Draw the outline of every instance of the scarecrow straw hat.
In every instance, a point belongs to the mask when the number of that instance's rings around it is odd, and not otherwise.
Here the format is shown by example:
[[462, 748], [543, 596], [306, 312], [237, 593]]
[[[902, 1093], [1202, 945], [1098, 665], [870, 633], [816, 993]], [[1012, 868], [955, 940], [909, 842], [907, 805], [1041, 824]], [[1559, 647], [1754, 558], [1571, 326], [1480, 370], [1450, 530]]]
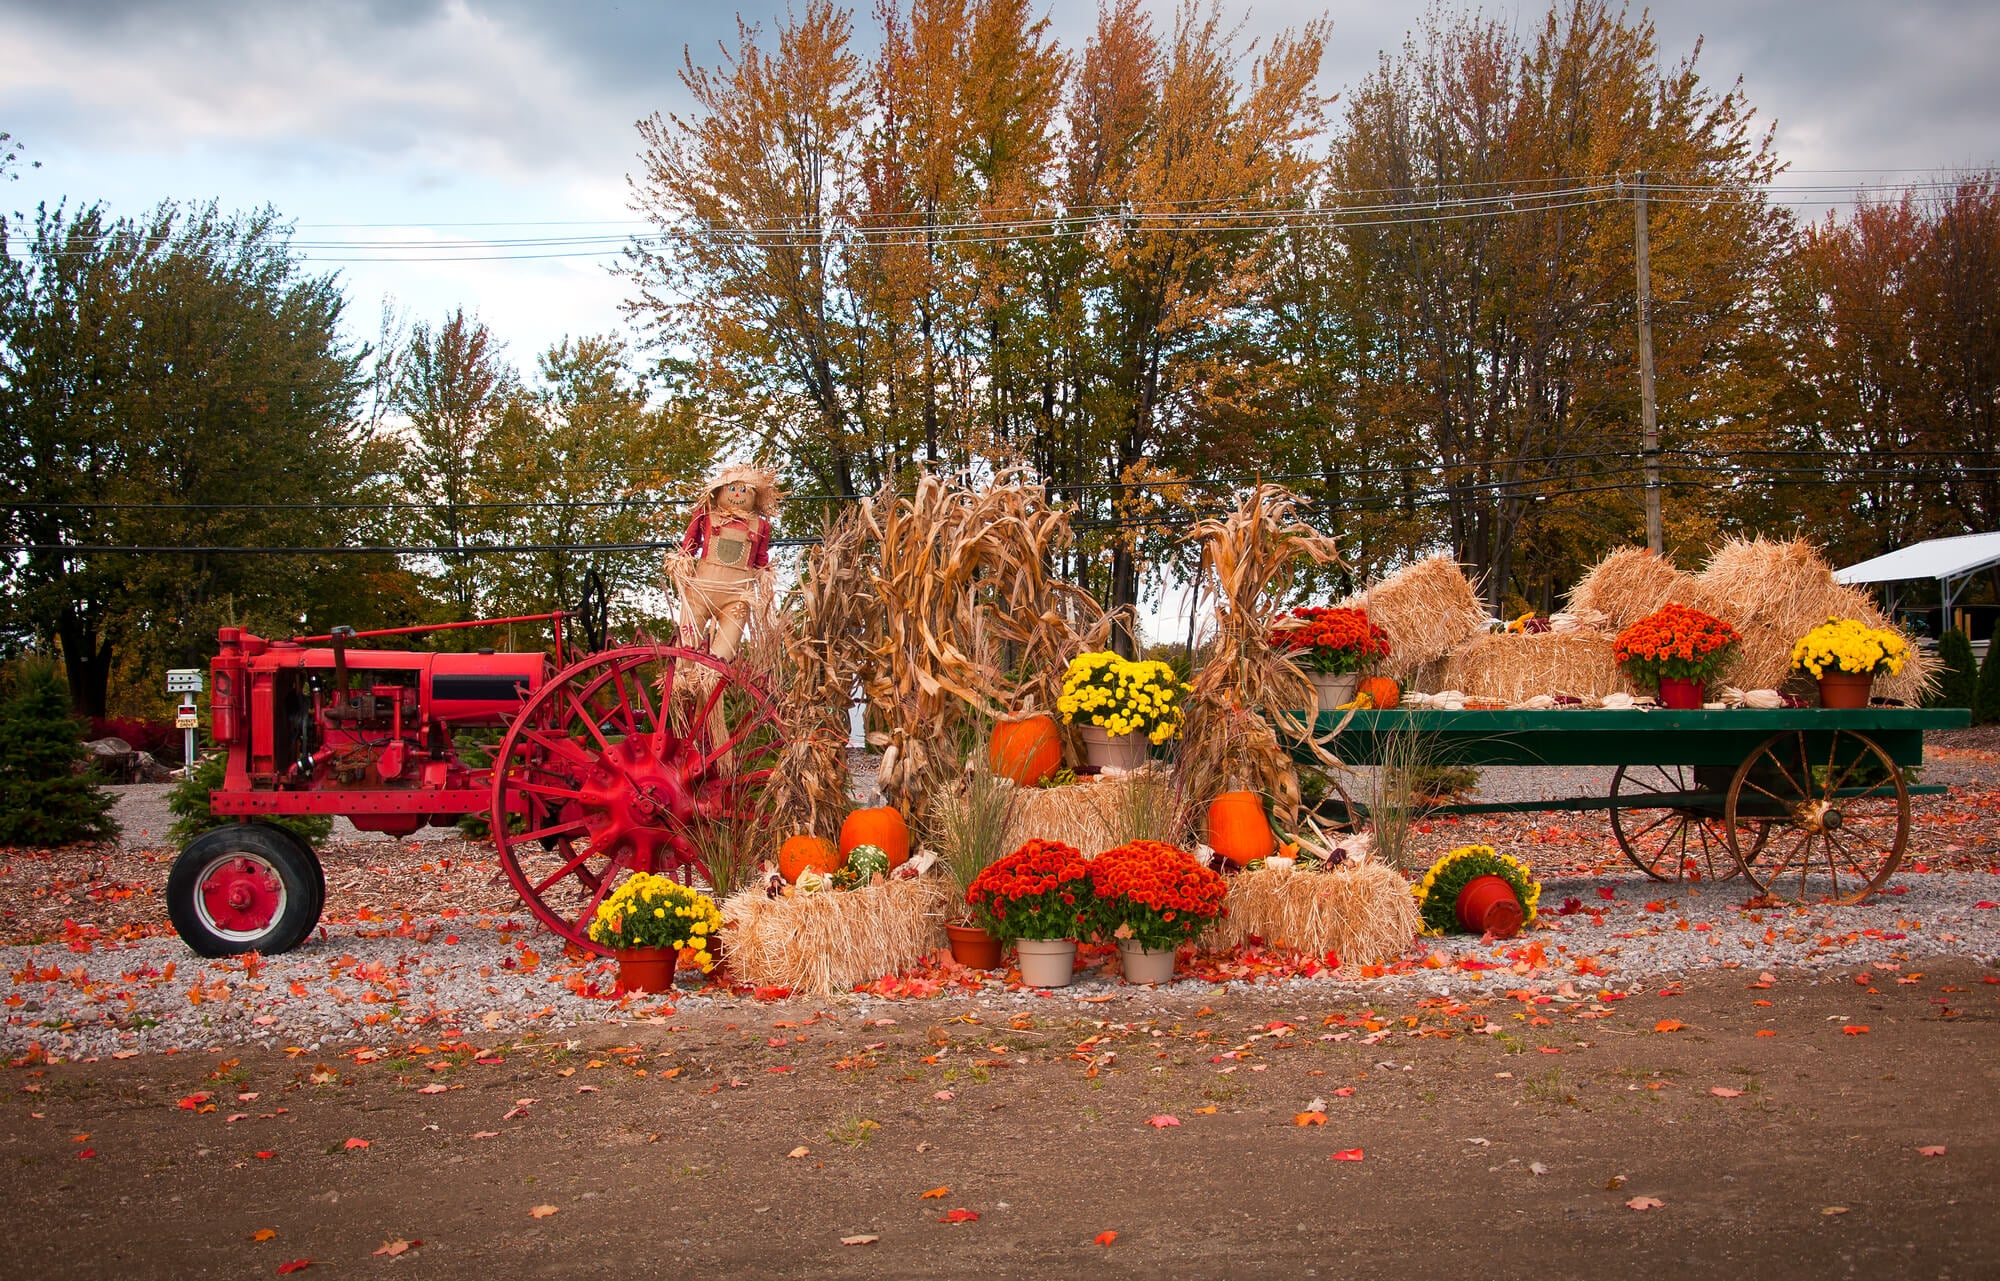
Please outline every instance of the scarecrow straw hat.
[[706, 484], [703, 491], [704, 500], [710, 499], [723, 488], [734, 483], [742, 483], [751, 486], [755, 492], [754, 509], [757, 514], [767, 517], [774, 516], [781, 496], [773, 472], [747, 464], [730, 464], [720, 469]]

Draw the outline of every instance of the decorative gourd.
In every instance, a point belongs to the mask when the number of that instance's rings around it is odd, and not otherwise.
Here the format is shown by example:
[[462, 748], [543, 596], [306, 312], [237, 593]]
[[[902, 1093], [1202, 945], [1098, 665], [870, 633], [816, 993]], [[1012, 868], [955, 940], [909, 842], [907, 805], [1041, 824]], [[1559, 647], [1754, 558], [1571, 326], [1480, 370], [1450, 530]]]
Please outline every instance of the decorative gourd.
[[1275, 839], [1266, 815], [1261, 797], [1250, 791], [1236, 791], [1221, 794], [1212, 801], [1208, 810], [1208, 843], [1217, 853], [1239, 868], [1255, 860], [1267, 858], [1275, 851]]
[[890, 805], [852, 811], [843, 822], [838, 844], [843, 855], [861, 845], [876, 845], [887, 855], [891, 869], [901, 865], [909, 857], [909, 835], [904, 819], [898, 810]]
[[821, 837], [807, 834], [798, 834], [787, 838], [781, 846], [779, 856], [779, 871], [788, 882], [796, 883], [801, 875], [809, 869], [828, 874], [844, 866], [844, 859], [835, 849], [832, 843]]
[[847, 854], [846, 867], [856, 884], [864, 885], [869, 883], [874, 875], [879, 874], [886, 876], [890, 870], [887, 853], [877, 846], [865, 844], [856, 846]]
[[1380, 676], [1365, 676], [1357, 683], [1357, 693], [1367, 695], [1374, 709], [1389, 709], [1397, 707], [1400, 702], [1400, 687], [1394, 679]]
[[1038, 786], [1057, 771], [1061, 764], [1061, 731], [1054, 718], [1043, 712], [1002, 719], [994, 728], [989, 743], [989, 764], [993, 773], [1011, 780], [1021, 787]]

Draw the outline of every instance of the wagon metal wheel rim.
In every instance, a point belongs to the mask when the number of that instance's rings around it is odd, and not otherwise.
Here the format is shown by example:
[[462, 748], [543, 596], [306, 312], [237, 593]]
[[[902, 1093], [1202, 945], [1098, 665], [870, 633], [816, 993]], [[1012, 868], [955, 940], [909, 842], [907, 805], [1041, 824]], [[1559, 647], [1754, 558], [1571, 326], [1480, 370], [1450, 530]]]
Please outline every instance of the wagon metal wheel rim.
[[1911, 822], [1909, 793], [1899, 767], [1872, 739], [1847, 729], [1830, 732], [1824, 751], [1813, 751], [1803, 732], [1784, 733], [1767, 740], [1737, 769], [1725, 807], [1733, 841], [1747, 811], [1775, 812], [1766, 854], [1746, 864], [1746, 873], [1763, 895], [1788, 901], [1851, 904], [1865, 900], [1893, 877], [1907, 845]]
[[200, 923], [219, 938], [238, 943], [259, 940], [269, 934], [273, 924], [282, 918], [289, 899], [282, 875], [274, 865], [259, 854], [238, 851], [215, 860], [202, 869], [194, 887], [193, 904]]
[[1614, 836], [1626, 859], [1651, 878], [1668, 884], [1688, 880], [1726, 880], [1742, 870], [1719, 817], [1692, 807], [1671, 805], [1667, 802], [1677, 795], [1698, 790], [1691, 766], [1619, 766], [1612, 779], [1610, 817]]
[[[630, 647], [593, 656], [560, 673], [537, 691], [505, 735], [494, 764], [493, 834], [503, 867], [530, 912], [565, 939], [604, 955], [610, 950], [590, 941], [586, 930], [599, 905], [627, 877], [640, 871], [669, 875], [692, 887], [709, 885], [702, 847], [717, 822], [740, 818], [752, 808], [783, 747], [775, 706], [766, 692], [746, 674], [709, 654], [670, 645]], [[510, 830], [516, 816], [526, 825], [520, 833]]]

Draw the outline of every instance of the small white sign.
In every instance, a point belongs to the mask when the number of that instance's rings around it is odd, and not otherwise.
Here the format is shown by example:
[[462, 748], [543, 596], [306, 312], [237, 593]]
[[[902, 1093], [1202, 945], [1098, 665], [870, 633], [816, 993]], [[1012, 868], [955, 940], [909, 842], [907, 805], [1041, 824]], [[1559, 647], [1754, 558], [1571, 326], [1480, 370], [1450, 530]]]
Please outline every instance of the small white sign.
[[198, 713], [183, 711], [176, 716], [176, 728], [182, 730], [199, 729], [200, 725]]

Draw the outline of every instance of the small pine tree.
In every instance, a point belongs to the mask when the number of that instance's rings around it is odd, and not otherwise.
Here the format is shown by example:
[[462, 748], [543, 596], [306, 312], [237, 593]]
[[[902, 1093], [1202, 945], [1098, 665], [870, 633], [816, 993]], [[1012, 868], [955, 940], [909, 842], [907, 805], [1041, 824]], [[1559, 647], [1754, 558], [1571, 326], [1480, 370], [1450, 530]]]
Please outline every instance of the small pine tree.
[[0, 705], [0, 844], [52, 847], [80, 841], [114, 838], [119, 831], [109, 812], [114, 800], [93, 774], [77, 770], [88, 759], [80, 723], [71, 716], [68, 695], [56, 665], [45, 658], [31, 657], [19, 664], [12, 696]]
[[2000, 720], [2000, 634], [1989, 639], [1987, 654], [1979, 673], [1976, 691], [1972, 705], [1974, 723], [1989, 724]]
[[1972, 708], [1974, 704], [1979, 678], [1979, 666], [1965, 631], [1954, 628], [1944, 632], [1939, 643], [1939, 655], [1942, 667], [1937, 686], [1927, 702], [1934, 707]]

